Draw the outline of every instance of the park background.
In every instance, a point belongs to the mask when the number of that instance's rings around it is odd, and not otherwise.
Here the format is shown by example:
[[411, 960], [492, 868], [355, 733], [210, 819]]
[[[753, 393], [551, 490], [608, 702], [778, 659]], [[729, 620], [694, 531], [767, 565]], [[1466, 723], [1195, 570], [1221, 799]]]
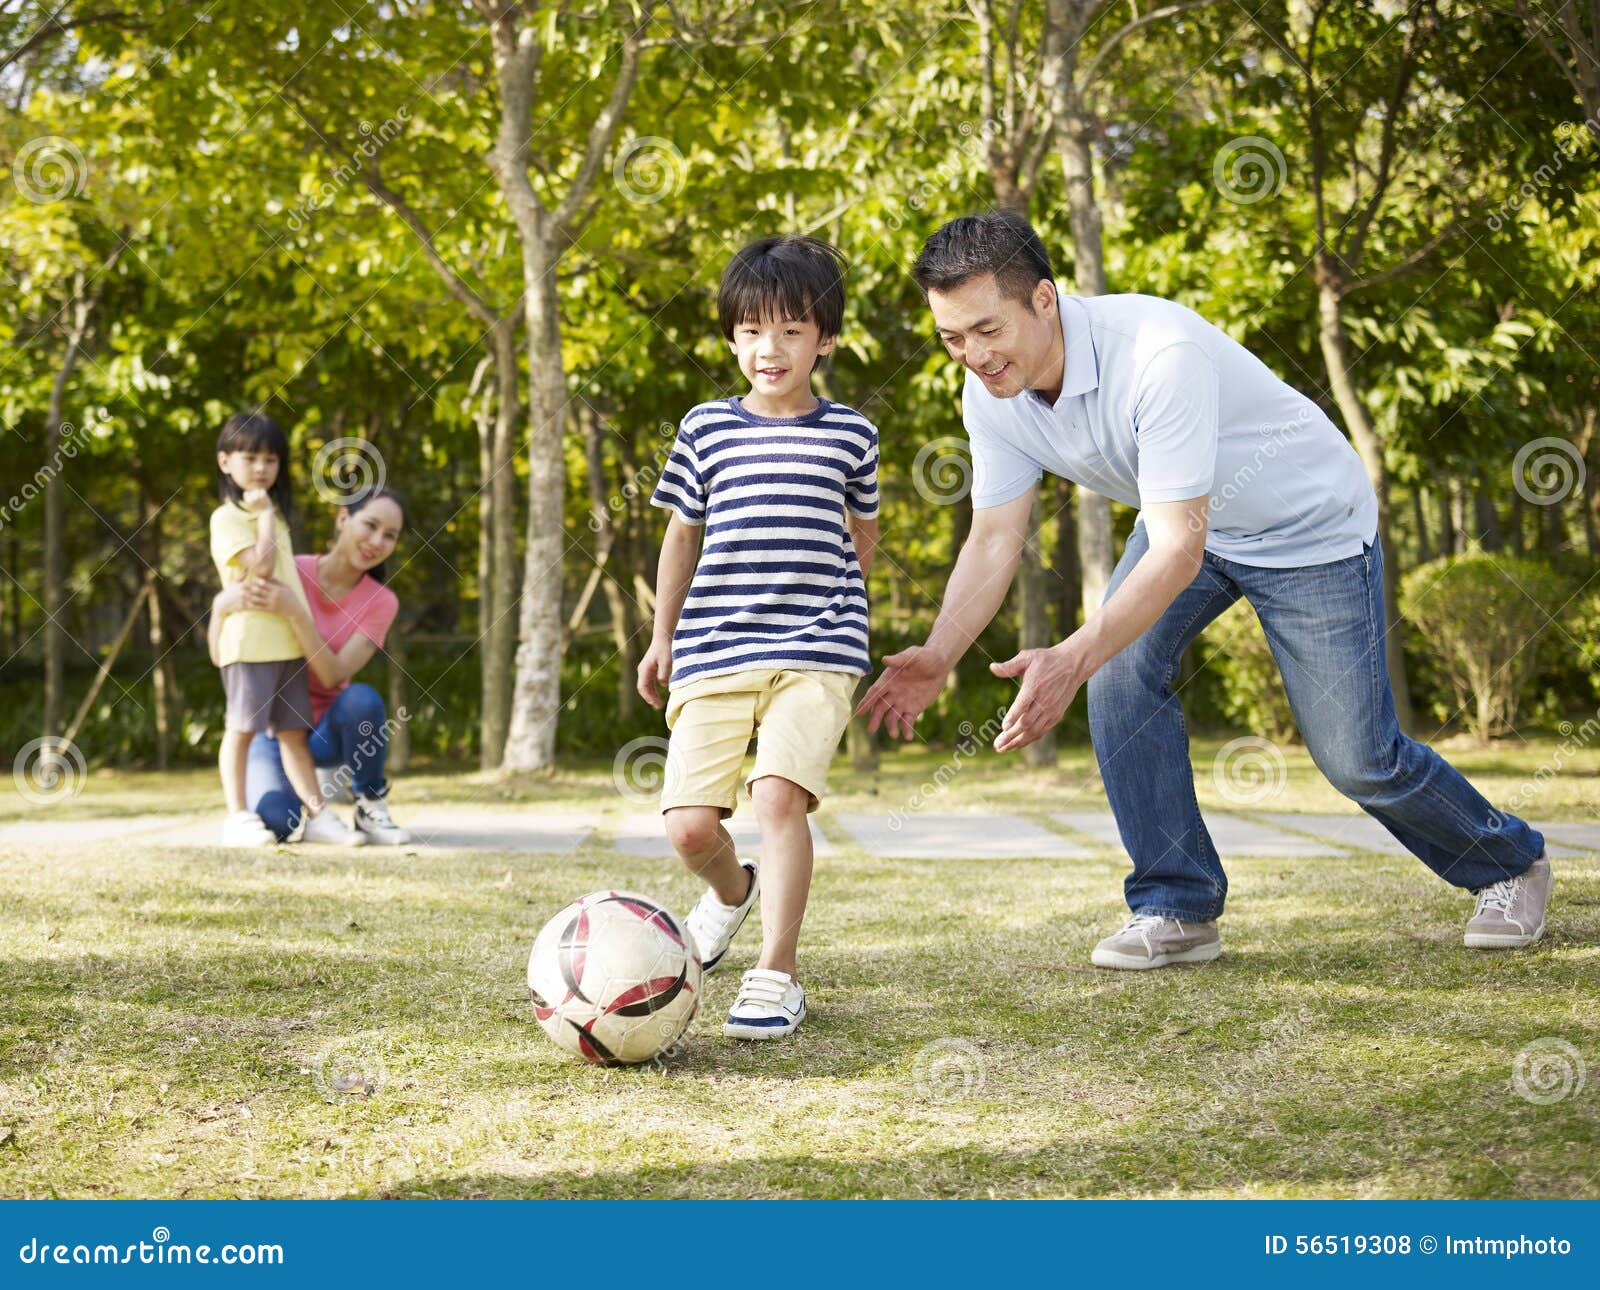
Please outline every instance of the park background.
[[[1407, 728], [1441, 746], [1493, 798], [1542, 819], [1586, 821], [1600, 813], [1600, 259], [1600, 34], [1591, 8], [1563, 0], [1139, 3], [1064, 0], [726, 5], [613, 0], [446, 3], [0, 3], [0, 262], [8, 286], [0, 305], [0, 739], [17, 783], [0, 819], [50, 822], [157, 811], [215, 813], [222, 691], [204, 653], [204, 617], [217, 584], [202, 533], [216, 497], [213, 440], [229, 412], [259, 405], [292, 431], [296, 551], [322, 549], [338, 497], [380, 476], [407, 496], [411, 522], [390, 565], [402, 619], [366, 673], [397, 713], [395, 814], [420, 800], [600, 813], [659, 767], [660, 718], [635, 695], [663, 519], [647, 502], [683, 412], [741, 386], [713, 317], [717, 276], [739, 244], [768, 233], [808, 231], [849, 258], [847, 326], [819, 390], [869, 415], [882, 432], [882, 544], [870, 581], [874, 656], [922, 639], [970, 520], [957, 369], [942, 351], [908, 270], [924, 237], [949, 217], [1000, 204], [1034, 220], [1069, 291], [1141, 291], [1180, 300], [1227, 330], [1347, 430], [1379, 492], [1391, 596], [1390, 665]], [[274, 859], [279, 884], [206, 850], [157, 857], [103, 853], [10, 851], [9, 951], [27, 964], [10, 1049], [9, 1190], [523, 1193], [533, 1185], [509, 1167], [472, 1175], [363, 1121], [364, 1145], [282, 1151], [255, 1175], [204, 1134], [238, 1114], [228, 1087], [267, 1060], [250, 1025], [206, 1036], [212, 1068], [176, 1044], [214, 1013], [322, 1014], [327, 982], [360, 978], [313, 1044], [257, 1019], [302, 1076], [340, 1035], [363, 1034], [404, 1089], [405, 1030], [458, 1010], [436, 1042], [463, 1057], [491, 1029], [468, 1086], [489, 1090], [537, 1039], [514, 1004], [515, 950], [571, 894], [632, 879], [693, 900], [683, 878], [582, 846], [540, 875], [491, 852], [441, 860], [425, 879], [386, 870], [356, 895], [344, 859]], [[1295, 1009], [1219, 972], [1195, 1023], [1181, 985], [1069, 984], [1103, 1010], [1098, 1043], [1220, 1026], [1212, 1055], [1170, 1067], [1165, 1095], [1113, 1060], [1111, 1086], [1011, 1090], [1055, 1113], [1229, 1127], [1224, 1157], [1178, 1157], [1160, 1189], [1227, 1194], [1252, 1187], [1408, 1194], [1593, 1194], [1572, 1144], [1595, 1141], [1593, 1094], [1538, 1108], [1523, 1160], [1454, 1148], [1448, 1113], [1505, 1091], [1512, 1053], [1539, 1036], [1593, 1050], [1593, 1023], [1574, 1020], [1594, 933], [1593, 860], [1576, 866], [1564, 940], [1519, 967], [1430, 966], [1400, 1002], [1365, 899], [1415, 902], [1418, 878], [1404, 860], [1305, 870], [1305, 889], [1278, 896], [1267, 961]], [[1079, 958], [1117, 910], [1117, 860], [1081, 872], [886, 866], [867, 856], [822, 884], [881, 972], [929, 982], [929, 1006], [874, 988], [875, 1017], [849, 1013], [857, 957], [822, 948], [821, 993], [850, 1024], [799, 1057], [691, 1054], [687, 1070], [812, 1071], [844, 1105], [873, 1102], [866, 1050], [889, 1041], [889, 1087], [911, 1087], [930, 1034], [953, 1037], [958, 1085], [1054, 1052], [1011, 976], [966, 997], [956, 969], [978, 916]], [[1066, 636], [1098, 600], [1133, 513], [1048, 479], [1013, 594], [905, 750], [853, 729], [836, 771], [840, 804], [877, 812], [1102, 806], [1080, 701], [1050, 740], [1001, 762], [974, 737], [1015, 692], [986, 663]], [[594, 1194], [712, 1190], [815, 1194], [1117, 1191], [1129, 1184], [1123, 1145], [1084, 1157], [933, 1099], [966, 1149], [885, 1150], [872, 1168], [817, 1166], [839, 1126], [771, 1129], [766, 1170], [701, 1161], [711, 1130], [658, 1161], [629, 1139]], [[1259, 628], [1242, 604], [1207, 632], [1181, 678], [1204, 805], [1337, 809], [1300, 746]], [[1430, 1027], [1502, 1001], [1493, 973], [1522, 973], [1519, 1041], [1480, 1067]], [[1397, 1081], [1459, 1058], [1459, 1079], [1403, 1105], [1405, 1130], [1358, 1097], [1342, 1122], [1325, 1107], [1327, 1072]], [[623, 1103], [604, 1085], [537, 1192], [585, 1191]], [[230, 1071], [116, 1182], [92, 1145], [119, 1125], [160, 1123], [169, 1088], [206, 1087], [211, 1069]], [[1409, 952], [1437, 954], [1465, 915], [1440, 886]], [[213, 995], [237, 936], [266, 936], [275, 952]], [[145, 1077], [121, 1007], [174, 1030], [148, 1039], [168, 1075]], [[1296, 1107], [1300, 1148], [1251, 1126], [1285, 1124], [1258, 1087], [1277, 1080]], [[426, 993], [487, 953], [510, 981]], [[1208, 1061], [1252, 1073], [1195, 1109]], [[1318, 1001], [1334, 964], [1353, 992], [1330, 1027]], [[33, 1072], [74, 1067], [70, 1112]], [[1063, 929], [1027, 899], [1088, 910]], [[440, 893], [463, 882], [488, 904], [463, 910]], [[1009, 942], [985, 931], [976, 959], [1001, 963]], [[535, 1079], [572, 1093], [552, 1050]], [[660, 1089], [656, 1132], [686, 1106]], [[415, 923], [395, 928], [389, 901], [415, 902]], [[872, 1141], [900, 1142], [875, 1102]], [[1359, 1144], [1311, 1165], [1313, 1143]], [[302, 923], [340, 945], [307, 949]], [[1424, 1036], [1391, 1056], [1391, 1031]]]

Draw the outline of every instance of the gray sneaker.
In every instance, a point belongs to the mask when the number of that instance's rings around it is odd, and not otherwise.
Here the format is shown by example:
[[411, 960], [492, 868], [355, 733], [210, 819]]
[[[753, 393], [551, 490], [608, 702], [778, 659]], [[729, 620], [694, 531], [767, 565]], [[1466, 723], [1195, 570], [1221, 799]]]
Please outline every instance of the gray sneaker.
[[1175, 963], [1208, 962], [1217, 958], [1221, 951], [1220, 936], [1215, 922], [1192, 923], [1153, 915], [1135, 914], [1120, 931], [1098, 943], [1092, 954], [1092, 963], [1098, 967], [1137, 970], [1157, 968]]
[[1552, 874], [1548, 859], [1543, 854], [1522, 874], [1493, 884], [1478, 891], [1476, 908], [1466, 927], [1464, 941], [1467, 947], [1485, 949], [1522, 947], [1536, 942], [1544, 934], [1546, 911], [1552, 884]]

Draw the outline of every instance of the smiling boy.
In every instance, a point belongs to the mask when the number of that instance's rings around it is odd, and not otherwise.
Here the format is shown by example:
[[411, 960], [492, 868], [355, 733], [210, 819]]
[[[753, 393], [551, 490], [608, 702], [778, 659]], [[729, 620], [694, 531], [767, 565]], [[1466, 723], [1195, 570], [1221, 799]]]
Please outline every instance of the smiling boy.
[[[838, 251], [814, 238], [768, 237], [744, 247], [730, 262], [719, 289], [718, 319], [750, 392], [698, 405], [684, 419], [651, 503], [671, 512], [659, 562], [654, 638], [638, 669], [638, 692], [655, 707], [663, 706], [658, 685], [671, 676], [666, 722], [671, 733], [661, 807], [669, 839], [687, 867], [709, 884], [687, 920], [707, 972], [715, 970], [760, 893], [764, 942], [756, 966], [745, 973], [723, 1032], [736, 1038], [763, 1039], [791, 1035], [807, 1011], [795, 959], [814, 863], [807, 815], [826, 793], [827, 769], [849, 720], [856, 683], [870, 669], [865, 579], [877, 542], [877, 430], [863, 415], [812, 393], [812, 370], [834, 347], [843, 323], [844, 291]], [[737, 806], [740, 768], [752, 734], [758, 735], [755, 765], [745, 784], [761, 829], [762, 862], [739, 859], [723, 821]]]

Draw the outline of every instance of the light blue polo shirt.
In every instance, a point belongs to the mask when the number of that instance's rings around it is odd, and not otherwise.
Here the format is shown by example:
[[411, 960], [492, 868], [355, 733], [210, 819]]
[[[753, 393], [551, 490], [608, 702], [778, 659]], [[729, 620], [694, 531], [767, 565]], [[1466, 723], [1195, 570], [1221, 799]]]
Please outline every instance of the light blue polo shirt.
[[1357, 453], [1315, 403], [1282, 381], [1256, 356], [1191, 310], [1174, 302], [1141, 294], [1071, 297], [1057, 286], [1066, 356], [1062, 393], [1053, 406], [1031, 390], [1006, 400], [991, 395], [973, 372], [967, 374], [962, 407], [974, 465], [973, 507], [994, 507], [1024, 494], [1047, 470], [1132, 507], [1209, 495], [1207, 549], [1232, 561], [1266, 567], [1292, 567], [1333, 562], [1359, 553], [1377, 532], [1377, 500]]

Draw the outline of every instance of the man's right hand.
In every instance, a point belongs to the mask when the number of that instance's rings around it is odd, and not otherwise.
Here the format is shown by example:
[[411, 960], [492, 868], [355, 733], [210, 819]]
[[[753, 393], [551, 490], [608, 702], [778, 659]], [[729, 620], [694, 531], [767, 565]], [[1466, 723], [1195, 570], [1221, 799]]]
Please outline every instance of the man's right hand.
[[914, 722], [943, 690], [950, 668], [936, 651], [925, 646], [916, 646], [883, 658], [884, 671], [870, 688], [856, 709], [856, 715], [869, 715], [869, 733], [876, 731], [881, 723], [892, 734], [906, 741], [914, 737]]
[[663, 704], [658, 686], [669, 681], [671, 668], [671, 642], [653, 641], [638, 666], [636, 684], [637, 691], [653, 708], [661, 709]]

